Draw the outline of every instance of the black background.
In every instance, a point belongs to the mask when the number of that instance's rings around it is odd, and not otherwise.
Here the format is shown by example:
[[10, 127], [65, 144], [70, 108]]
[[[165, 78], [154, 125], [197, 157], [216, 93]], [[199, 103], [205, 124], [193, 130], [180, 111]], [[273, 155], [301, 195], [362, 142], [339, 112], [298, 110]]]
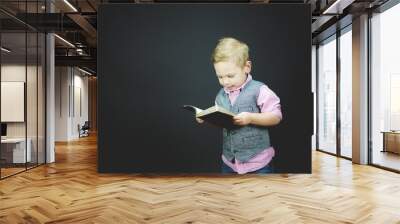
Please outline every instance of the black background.
[[115, 4], [100, 6], [98, 17], [98, 120], [99, 127], [98, 138], [98, 172], [167, 173], [220, 173], [222, 138], [221, 130], [211, 126], [197, 124], [192, 114], [180, 108], [183, 104], [192, 104], [204, 109], [213, 105], [215, 96], [220, 88], [210, 59], [212, 51], [221, 37], [234, 37], [248, 44], [253, 65], [252, 72], [253, 78], [267, 84], [281, 99], [283, 119], [278, 126], [270, 128], [271, 141], [276, 151], [274, 162], [276, 171], [283, 173], [311, 173], [311, 141], [313, 116], [311, 86], [311, 21], [309, 5], [299, 4], [149, 4]]

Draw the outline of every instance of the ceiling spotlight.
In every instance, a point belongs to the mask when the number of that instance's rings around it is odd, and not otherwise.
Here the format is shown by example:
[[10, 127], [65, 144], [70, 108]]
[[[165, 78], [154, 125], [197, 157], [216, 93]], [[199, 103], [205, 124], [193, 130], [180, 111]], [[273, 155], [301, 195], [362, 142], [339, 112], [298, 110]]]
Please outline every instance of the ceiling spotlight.
[[73, 48], [75, 48], [75, 45], [74, 45], [65, 39], [60, 36], [56, 34], [53, 35], [65, 43]]
[[12, 51], [4, 47], [1, 47], [1, 51], [3, 51], [7, 53], [10, 53]]
[[63, 0], [65, 4], [67, 4], [74, 12], [78, 12], [78, 10], [69, 2], [67, 1], [69, 0]]
[[343, 9], [344, 9], [354, 2], [356, 0], [335, 0], [328, 8], [324, 10], [322, 14], [339, 14], [343, 13]]
[[78, 71], [79, 70], [84, 73], [90, 76], [92, 76], [92, 74], [87, 71], [82, 69], [78, 67]]

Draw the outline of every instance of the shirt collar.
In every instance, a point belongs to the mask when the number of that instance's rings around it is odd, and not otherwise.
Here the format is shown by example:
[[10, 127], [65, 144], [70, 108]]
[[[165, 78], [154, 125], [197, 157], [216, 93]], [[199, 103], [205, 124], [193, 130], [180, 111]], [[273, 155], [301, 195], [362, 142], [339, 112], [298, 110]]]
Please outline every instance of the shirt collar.
[[247, 78], [245, 82], [239, 87], [233, 90], [229, 90], [225, 88], [224, 89], [225, 92], [229, 94], [230, 93], [240, 90], [242, 90], [245, 85], [250, 81], [252, 80], [252, 76], [249, 74], [247, 74]]

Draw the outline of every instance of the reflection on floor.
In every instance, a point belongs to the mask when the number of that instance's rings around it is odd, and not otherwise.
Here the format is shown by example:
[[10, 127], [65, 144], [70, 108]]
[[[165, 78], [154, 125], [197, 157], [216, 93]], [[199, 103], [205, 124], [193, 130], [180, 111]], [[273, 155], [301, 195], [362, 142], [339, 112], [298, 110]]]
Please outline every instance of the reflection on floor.
[[375, 151], [374, 151], [372, 159], [373, 159], [373, 164], [374, 164], [386, 167], [393, 169], [399, 170], [400, 172], [400, 155], [390, 152], [382, 152], [377, 150]]
[[400, 175], [395, 173], [369, 166], [354, 164], [350, 161], [316, 151], [312, 151], [312, 174], [230, 175], [191, 175], [187, 174], [177, 175], [98, 173], [97, 166], [97, 139], [93, 136], [76, 141], [56, 144], [56, 161], [0, 181], [0, 223], [149, 223], [230, 223], [234, 224], [247, 223], [376, 223], [399, 223], [400, 215]]
[[3, 178], [11, 175], [25, 170], [25, 168], [1, 168], [1, 177]]
[[[25, 165], [26, 164], [16, 164], [18, 165], [8, 164], [9, 165], [2, 164], [3, 167], [2, 167], [0, 171], [1, 175], [1, 178], [5, 178], [6, 177], [26, 170]], [[29, 169], [36, 166], [36, 164], [30, 163], [27, 164], [27, 169]]]

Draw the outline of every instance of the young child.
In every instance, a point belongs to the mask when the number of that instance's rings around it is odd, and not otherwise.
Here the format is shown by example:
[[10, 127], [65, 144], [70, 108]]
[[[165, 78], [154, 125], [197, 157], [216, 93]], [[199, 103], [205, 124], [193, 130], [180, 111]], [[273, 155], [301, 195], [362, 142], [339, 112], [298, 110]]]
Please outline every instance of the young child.
[[[250, 74], [251, 68], [251, 63], [249, 59], [249, 49], [246, 44], [233, 38], [222, 38], [219, 41], [212, 55], [212, 60], [219, 82], [223, 88], [218, 92], [215, 103], [237, 114], [234, 118], [234, 123], [240, 126], [240, 128], [232, 130], [223, 129], [223, 134], [222, 173], [237, 173], [241, 174], [250, 173], [273, 173], [273, 168], [271, 162], [275, 154], [274, 149], [271, 145], [267, 127], [277, 125], [282, 119], [280, 100], [273, 91], [268, 88], [264, 83], [253, 80]], [[200, 123], [204, 122], [200, 119], [196, 120]]]

